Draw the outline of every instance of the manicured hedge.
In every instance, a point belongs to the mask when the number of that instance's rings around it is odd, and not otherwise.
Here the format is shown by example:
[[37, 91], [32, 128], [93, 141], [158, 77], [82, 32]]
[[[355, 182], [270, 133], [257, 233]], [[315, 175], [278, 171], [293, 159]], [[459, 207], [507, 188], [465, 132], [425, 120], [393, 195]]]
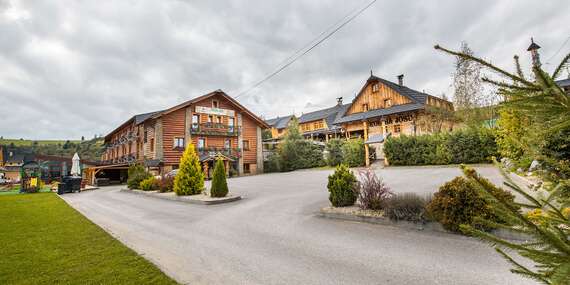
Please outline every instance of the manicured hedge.
[[466, 129], [444, 134], [434, 134], [428, 135], [392, 137], [388, 138], [384, 146], [385, 155], [391, 165], [431, 165], [490, 162], [492, 157], [497, 155], [497, 147], [492, 130], [486, 129]]

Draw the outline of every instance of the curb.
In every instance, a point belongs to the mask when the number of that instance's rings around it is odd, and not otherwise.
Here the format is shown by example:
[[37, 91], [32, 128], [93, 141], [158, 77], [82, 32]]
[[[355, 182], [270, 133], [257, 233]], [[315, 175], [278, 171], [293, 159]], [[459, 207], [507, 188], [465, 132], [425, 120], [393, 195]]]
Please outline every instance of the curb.
[[[460, 235], [460, 234], [445, 230], [440, 224], [435, 222], [417, 223], [406, 221], [393, 221], [386, 217], [376, 217], [343, 213], [336, 213], [324, 210], [326, 208], [321, 208], [317, 214], [317, 216], [324, 218], [367, 223], [374, 224], [392, 226], [405, 229], [432, 232], [444, 233], [456, 235]], [[529, 236], [515, 232], [510, 231], [503, 229], [494, 229], [490, 233], [500, 238], [516, 241], [526, 241], [531, 240]]]
[[233, 202], [236, 201], [241, 200], [242, 196], [231, 196], [217, 199], [213, 200], [202, 200], [190, 199], [189, 196], [167, 196], [157, 193], [159, 192], [153, 191], [132, 190], [128, 189], [120, 189], [119, 192], [128, 193], [150, 197], [165, 200], [182, 202], [190, 204], [207, 205], [213, 205]]

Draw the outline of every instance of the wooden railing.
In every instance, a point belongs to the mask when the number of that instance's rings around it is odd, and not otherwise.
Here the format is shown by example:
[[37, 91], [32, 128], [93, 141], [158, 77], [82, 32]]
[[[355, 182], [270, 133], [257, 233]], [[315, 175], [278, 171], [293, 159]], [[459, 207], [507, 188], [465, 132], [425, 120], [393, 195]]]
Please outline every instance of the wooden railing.
[[197, 124], [193, 123], [190, 129], [191, 134], [209, 135], [232, 136], [238, 136], [241, 130], [240, 127], [235, 126], [231, 126], [219, 123], [207, 123]]

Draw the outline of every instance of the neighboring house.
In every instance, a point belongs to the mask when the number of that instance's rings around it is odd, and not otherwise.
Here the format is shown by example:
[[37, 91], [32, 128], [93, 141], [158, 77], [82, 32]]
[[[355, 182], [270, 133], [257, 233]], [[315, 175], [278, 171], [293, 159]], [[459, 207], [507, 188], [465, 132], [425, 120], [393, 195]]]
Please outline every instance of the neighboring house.
[[337, 98], [337, 104], [332, 107], [303, 114], [303, 115], [299, 117], [299, 126], [301, 134], [306, 138], [321, 141], [327, 141], [331, 138], [344, 138], [344, 133], [340, 126], [334, 124], [335, 120], [339, 119], [349, 108], [351, 104], [342, 104], [342, 98]]
[[283, 137], [287, 132], [287, 128], [289, 125], [292, 119], [296, 118], [295, 117], [294, 115], [288, 115], [290, 116], [278, 117], [271, 119], [265, 120], [265, 121], [270, 128], [271, 135], [271, 139], [279, 139]]
[[33, 161], [33, 155], [27, 154], [15, 153], [14, 151], [3, 148], [5, 147], [0, 147], [0, 152], [2, 153], [1, 158], [0, 165], [2, 168], [3, 178], [8, 179], [14, 182], [19, 182], [21, 178], [21, 167], [24, 163], [29, 161]]
[[179, 167], [180, 159], [188, 143], [194, 144], [206, 176], [210, 177], [215, 159], [221, 157], [225, 162], [227, 172], [230, 168], [240, 175], [245, 174], [263, 173], [262, 148], [262, 130], [269, 127], [265, 122], [221, 90], [217, 90], [162, 111], [136, 115], [105, 136], [106, 149], [102, 157], [103, 165], [91, 168], [92, 174], [91, 184], [96, 178], [105, 176], [113, 180], [125, 180], [127, 166], [137, 163], [144, 165], [148, 170], [158, 175], [163, 175]]
[[[384, 140], [388, 135], [398, 136], [402, 134], [413, 135], [431, 132], [429, 128], [421, 129], [419, 122], [426, 113], [427, 107], [442, 108], [453, 112], [453, 104], [445, 100], [404, 86], [403, 75], [398, 76], [399, 84], [372, 75], [370, 76], [345, 113], [333, 122], [339, 125], [346, 131], [347, 138], [359, 137], [365, 139], [366, 159], [366, 164], [369, 165], [369, 145], [375, 146], [379, 155], [383, 155], [382, 149]], [[453, 123], [449, 122], [444, 128], [451, 128]]]
[[570, 76], [569, 78], [561, 80], [556, 81], [556, 84], [560, 86], [562, 89], [566, 91], [566, 93], [570, 95]]

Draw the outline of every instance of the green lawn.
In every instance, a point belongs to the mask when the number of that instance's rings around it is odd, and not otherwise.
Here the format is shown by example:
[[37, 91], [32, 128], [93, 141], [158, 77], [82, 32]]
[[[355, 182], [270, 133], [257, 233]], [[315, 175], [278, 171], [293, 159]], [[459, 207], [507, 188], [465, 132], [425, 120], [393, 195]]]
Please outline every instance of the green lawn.
[[177, 284], [155, 266], [122, 244], [69, 206], [54, 193], [39, 193], [37, 194], [5, 195], [0, 197], [0, 284]]

